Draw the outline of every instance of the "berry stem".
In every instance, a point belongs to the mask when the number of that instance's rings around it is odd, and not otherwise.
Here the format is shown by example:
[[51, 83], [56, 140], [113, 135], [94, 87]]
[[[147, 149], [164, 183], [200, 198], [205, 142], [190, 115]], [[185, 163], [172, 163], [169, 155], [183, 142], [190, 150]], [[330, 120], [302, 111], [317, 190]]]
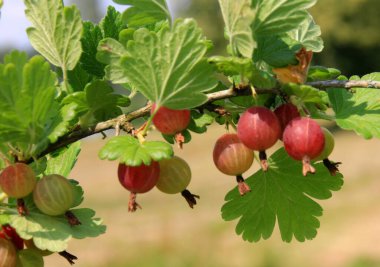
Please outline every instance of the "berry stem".
[[266, 152], [264, 151], [259, 151], [259, 154], [260, 164], [263, 170], [263, 171], [267, 171], [269, 166], [268, 165]]
[[81, 225], [81, 223], [79, 219], [75, 216], [75, 214], [70, 211], [67, 211], [65, 214], [65, 216], [68, 221], [68, 222], [70, 225], [71, 226]]
[[193, 206], [197, 204], [196, 200], [197, 199], [195, 198], [200, 199], [200, 196], [199, 195], [195, 195], [190, 192], [190, 191], [186, 189], [182, 191], [181, 194], [185, 199], [189, 205], [191, 209], [192, 207], [193, 209]]
[[185, 138], [181, 132], [175, 134], [174, 139], [178, 146], [178, 148], [183, 149], [183, 145], [185, 141]]
[[302, 169], [303, 176], [305, 176], [309, 173], [310, 173], [314, 174], [316, 170], [315, 169], [311, 164], [309, 156], [304, 156], [302, 160], [303, 166], [303, 171]]
[[236, 180], [238, 184], [238, 189], [241, 196], [245, 195], [246, 193], [251, 191], [250, 187], [245, 182], [244, 177], [243, 179], [242, 175], [237, 175], [236, 178]]
[[159, 105], [156, 105], [155, 109], [147, 121], [146, 120], [145, 126], [142, 132], [141, 133], [141, 134], [144, 138], [147, 134], [147, 130], [148, 131], [152, 123], [153, 119], [155, 115], [158, 111], [160, 107]]
[[323, 160], [323, 163], [324, 165], [329, 171], [332, 176], [335, 176], [337, 172], [339, 172], [338, 166], [343, 163], [339, 162], [333, 162], [331, 161], [327, 158]]
[[17, 209], [18, 213], [22, 216], [25, 216], [29, 214], [29, 212], [25, 205], [25, 203], [23, 199], [21, 198], [19, 199], [17, 199]]
[[128, 210], [130, 212], [134, 212], [138, 209], [136, 208], [142, 209], [142, 207], [136, 202], [137, 194], [132, 192], [131, 192], [129, 197]]
[[75, 264], [74, 260], [78, 260], [78, 258], [74, 255], [73, 255], [66, 251], [60, 251], [62, 252], [58, 252], [58, 254], [66, 259], [71, 265]]

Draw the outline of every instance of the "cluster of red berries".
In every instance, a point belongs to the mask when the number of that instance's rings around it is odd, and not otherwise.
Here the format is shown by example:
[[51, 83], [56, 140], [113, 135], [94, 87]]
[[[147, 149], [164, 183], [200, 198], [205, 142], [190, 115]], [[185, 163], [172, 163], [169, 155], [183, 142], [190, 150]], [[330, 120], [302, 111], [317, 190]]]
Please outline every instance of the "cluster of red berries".
[[296, 107], [289, 103], [279, 106], [273, 113], [270, 109], [263, 107], [252, 107], [246, 110], [240, 117], [237, 127], [237, 134], [225, 134], [218, 139], [215, 145], [213, 155], [214, 162], [217, 168], [222, 172], [228, 175], [232, 175], [237, 177], [238, 186], [240, 194], [243, 195], [250, 190], [249, 186], [244, 181], [242, 174], [249, 169], [253, 162], [254, 158], [254, 151], [258, 151], [261, 166], [264, 172], [268, 170], [267, 157], [265, 151], [274, 145], [279, 139], [283, 141], [285, 149], [289, 156], [296, 160], [302, 161], [303, 165], [302, 173], [305, 177], [309, 173], [315, 173], [315, 168], [311, 165], [311, 161], [323, 160], [333, 175], [337, 171], [336, 164], [330, 162], [327, 158], [332, 152], [334, 145], [334, 140], [332, 134], [325, 128], [319, 126], [317, 122], [310, 118], [306, 117], [301, 117]]
[[[191, 179], [191, 169], [185, 160], [177, 156], [168, 159], [164, 159], [158, 162], [152, 161], [150, 165], [130, 166], [120, 163], [118, 167], [118, 177], [122, 186], [131, 192], [129, 201], [128, 210], [132, 212], [141, 207], [136, 201], [136, 194], [146, 193], [156, 186], [161, 191], [168, 194], [174, 194], [181, 193], [188, 203], [191, 208], [196, 204], [196, 200], [199, 196], [191, 194], [187, 189]], [[187, 128], [191, 118], [189, 110], [174, 110], [164, 107], [160, 107], [156, 112], [154, 104], [151, 112], [155, 114], [153, 118], [153, 124], [161, 133], [175, 136], [175, 140], [181, 145], [184, 141], [183, 137], [180, 132]]]

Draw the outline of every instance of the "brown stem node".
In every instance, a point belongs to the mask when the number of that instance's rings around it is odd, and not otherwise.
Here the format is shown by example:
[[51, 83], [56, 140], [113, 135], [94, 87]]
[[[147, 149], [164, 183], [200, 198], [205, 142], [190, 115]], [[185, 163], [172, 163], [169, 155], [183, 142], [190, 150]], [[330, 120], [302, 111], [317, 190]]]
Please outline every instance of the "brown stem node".
[[251, 191], [250, 187], [245, 182], [244, 177], [243, 179], [242, 175], [237, 175], [236, 178], [236, 180], [238, 184], [238, 190], [241, 196], [242, 196]]
[[190, 208], [194, 208], [192, 207], [197, 204], [196, 198], [199, 199], [200, 199], [200, 196], [199, 195], [195, 195], [190, 192], [190, 191], [186, 189], [182, 191], [181, 194], [185, 199], [190, 207]]
[[329, 171], [332, 176], [335, 176], [337, 172], [339, 172], [338, 166], [343, 163], [339, 162], [333, 162], [331, 161], [327, 158], [323, 160], [323, 163], [324, 165]]
[[66, 251], [60, 251], [62, 252], [58, 252], [58, 254], [67, 260], [71, 265], [75, 264], [74, 260], [78, 260], [78, 258], [74, 255], [73, 255], [70, 253]]
[[260, 163], [261, 166], [263, 171], [267, 171], [269, 167], [267, 160], [267, 156], [265, 151], [259, 151], [259, 155]]
[[137, 194], [133, 192], [131, 192], [129, 197], [128, 210], [130, 212], [134, 212], [138, 209], [136, 208], [142, 209], [142, 207], [136, 202]]
[[303, 167], [302, 171], [304, 177], [305, 176], [309, 173], [310, 173], [314, 174], [316, 170], [315, 169], [311, 164], [311, 162], [309, 156], [304, 156], [303, 160], [302, 158]]
[[72, 226], [72, 227], [77, 225], [81, 225], [81, 223], [79, 219], [75, 216], [75, 214], [70, 211], [67, 211], [65, 214], [65, 216], [70, 226]]
[[20, 199], [17, 199], [17, 209], [18, 213], [22, 216], [26, 216], [30, 213], [29, 212], [27, 208], [23, 199], [22, 198], [18, 198]]

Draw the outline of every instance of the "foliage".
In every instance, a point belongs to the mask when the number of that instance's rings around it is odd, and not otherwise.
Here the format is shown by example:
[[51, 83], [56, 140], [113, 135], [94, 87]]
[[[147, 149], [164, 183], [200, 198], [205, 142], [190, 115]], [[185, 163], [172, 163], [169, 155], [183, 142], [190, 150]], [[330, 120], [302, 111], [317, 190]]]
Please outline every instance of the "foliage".
[[[203, 135], [214, 121], [227, 127], [235, 128], [241, 114], [250, 106], [263, 106], [273, 109], [285, 102], [294, 103], [302, 115], [333, 121], [344, 130], [352, 130], [365, 138], [380, 137], [380, 95], [377, 89], [362, 87], [379, 87], [380, 73], [346, 79], [339, 70], [322, 66], [310, 66], [310, 55], [323, 49], [320, 28], [307, 11], [317, 0], [218, 0], [225, 23], [226, 50], [229, 55], [207, 55], [213, 47], [193, 18], [173, 19], [164, 0], [115, 0], [116, 3], [128, 5], [127, 10], [120, 14], [111, 6], [99, 24], [83, 22], [76, 6], [64, 7], [61, 0], [39, 1], [25, 0], [27, 17], [33, 25], [27, 30], [30, 41], [40, 55], [29, 58], [26, 53], [14, 51], [5, 56], [0, 66], [0, 167], [20, 161], [31, 164], [38, 178], [50, 174], [59, 174], [68, 177], [80, 153], [79, 139], [114, 128], [116, 133], [99, 152], [100, 159], [116, 160], [129, 166], [149, 165], [153, 161], [172, 158], [174, 153], [171, 143], [191, 143], [191, 131]], [[291, 159], [282, 147], [268, 159], [269, 169], [261, 170], [250, 176], [245, 183], [253, 190], [240, 197], [236, 187], [226, 195], [226, 202], [222, 209], [222, 217], [226, 220], [238, 219], [236, 231], [245, 240], [256, 242], [270, 237], [277, 221], [283, 241], [289, 242], [293, 239], [304, 241], [315, 237], [320, 224], [318, 217], [322, 215], [322, 207], [315, 201], [330, 198], [343, 184], [343, 174], [332, 175], [321, 162], [315, 165], [316, 174], [306, 176], [301, 175], [302, 164]], [[76, 208], [61, 216], [49, 216], [40, 212], [30, 196], [20, 200], [2, 198], [0, 205], [0, 222], [12, 225], [23, 239], [33, 239], [38, 249], [62, 252], [67, 248], [69, 240], [95, 237], [105, 232], [105, 227], [92, 209], [79, 207], [83, 200], [83, 190], [77, 180], [70, 180], [74, 191]], [[155, 111], [150, 112], [152, 102], [156, 103], [156, 110], [162, 106], [174, 109], [191, 109], [191, 120], [187, 129], [172, 136], [163, 136], [166, 141], [149, 141], [145, 139], [151, 129]], [[21, 250], [18, 256], [23, 265], [41, 266], [41, 258], [29, 250]], [[325, 81], [332, 79], [347, 83], [339, 88], [326, 88]], [[143, 97], [146, 105], [128, 107], [137, 93]], [[292, 82], [285, 81], [273, 73], [282, 73], [299, 79]], [[240, 174], [237, 177], [239, 190], [244, 180]], [[266, 157], [261, 150], [259, 156], [262, 164]], [[136, 195], [132, 192], [131, 199], [135, 201]], [[350, 82], [355, 85], [345, 87]], [[359, 81], [369, 84], [364, 86]]]

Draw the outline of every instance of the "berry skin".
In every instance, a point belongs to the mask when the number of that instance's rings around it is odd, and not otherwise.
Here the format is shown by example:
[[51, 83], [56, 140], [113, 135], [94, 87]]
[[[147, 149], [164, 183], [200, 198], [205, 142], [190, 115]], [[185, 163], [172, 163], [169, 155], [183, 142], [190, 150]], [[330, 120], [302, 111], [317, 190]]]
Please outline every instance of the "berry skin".
[[37, 180], [33, 170], [27, 165], [23, 163], [16, 163], [5, 168], [2, 172], [0, 176], [0, 186], [5, 193], [10, 197], [17, 198], [21, 198], [25, 197], [31, 193], [35, 187]]
[[158, 181], [156, 187], [161, 191], [168, 194], [174, 194], [179, 193], [186, 189], [189, 184], [191, 180], [191, 170], [189, 166], [186, 161], [179, 157], [175, 156], [173, 158], [161, 160], [159, 163], [160, 167], [160, 173]]
[[[154, 126], [158, 129], [161, 133], [169, 135], [174, 135], [186, 129], [190, 122], [191, 117], [190, 110], [175, 110], [164, 107], [160, 107], [154, 116], [153, 121]], [[153, 104], [151, 111], [152, 115], [155, 110], [155, 104]]]
[[295, 118], [300, 117], [300, 113], [298, 111], [297, 107], [290, 103], [286, 103], [279, 106], [274, 110], [274, 112], [278, 119], [281, 127], [281, 133], [280, 138], [282, 141], [282, 134], [285, 128], [290, 121]]
[[216, 141], [213, 152], [213, 160], [216, 167], [223, 173], [229, 175], [235, 175], [238, 183], [238, 189], [240, 194], [243, 195], [251, 190], [250, 188], [244, 181], [242, 174], [250, 168], [253, 162], [254, 156], [254, 152], [243, 144], [238, 137], [237, 134], [225, 134]]
[[250, 168], [253, 162], [254, 156], [253, 151], [244, 145], [240, 140], [236, 134], [225, 134], [216, 141], [213, 152], [213, 159], [214, 163], [218, 170], [225, 174], [234, 176], [242, 174]]
[[128, 166], [124, 164], [119, 164], [118, 171], [118, 175], [121, 185], [129, 191], [135, 193], [144, 193], [149, 191], [155, 186], [157, 182], [159, 177], [160, 169], [158, 162], [152, 161], [151, 165], [145, 165], [143, 164], [139, 166]]
[[159, 178], [160, 167], [158, 162], [152, 161], [150, 165], [130, 166], [120, 163], [118, 167], [118, 177], [121, 184], [126, 189], [131, 192], [128, 207], [128, 211], [133, 212], [137, 210], [137, 208], [142, 208], [136, 201], [137, 193], [144, 193], [149, 191], [156, 185]]
[[6, 224], [1, 226], [0, 234], [0, 238], [4, 238], [12, 242], [14, 245], [16, 249], [20, 250], [24, 248], [24, 241], [17, 233], [14, 228], [9, 225], [10, 224]]
[[45, 176], [39, 180], [33, 193], [33, 199], [35, 204], [39, 210], [45, 214], [52, 216], [56, 216], [61, 215], [67, 212], [74, 204], [74, 189], [72, 184], [65, 177], [55, 174]]
[[253, 150], [259, 151], [260, 163], [265, 172], [268, 168], [267, 159], [266, 155], [265, 150], [273, 146], [279, 138], [281, 134], [281, 127], [278, 119], [274, 113], [270, 110], [264, 107], [251, 107], [244, 112], [241, 116], [238, 123], [237, 128], [237, 134], [242, 143], [249, 148]]
[[324, 127], [321, 127], [322, 130], [325, 138], [325, 142], [323, 150], [318, 157], [315, 158], [314, 161], [318, 161], [322, 160], [327, 159], [332, 152], [334, 148], [335, 143], [334, 138], [332, 134], [329, 130]]
[[9, 241], [3, 238], [0, 238], [0, 267], [16, 267], [16, 256], [17, 258], [16, 250], [13, 244]]
[[309, 172], [314, 173], [315, 169], [310, 165], [310, 160], [314, 159], [320, 155], [324, 147], [325, 141], [324, 135], [322, 130], [318, 123], [313, 120], [309, 118], [303, 117], [299, 117], [292, 120], [285, 129], [283, 135], [283, 140], [285, 149], [290, 156], [294, 159], [303, 161], [303, 175], [305, 175]]

